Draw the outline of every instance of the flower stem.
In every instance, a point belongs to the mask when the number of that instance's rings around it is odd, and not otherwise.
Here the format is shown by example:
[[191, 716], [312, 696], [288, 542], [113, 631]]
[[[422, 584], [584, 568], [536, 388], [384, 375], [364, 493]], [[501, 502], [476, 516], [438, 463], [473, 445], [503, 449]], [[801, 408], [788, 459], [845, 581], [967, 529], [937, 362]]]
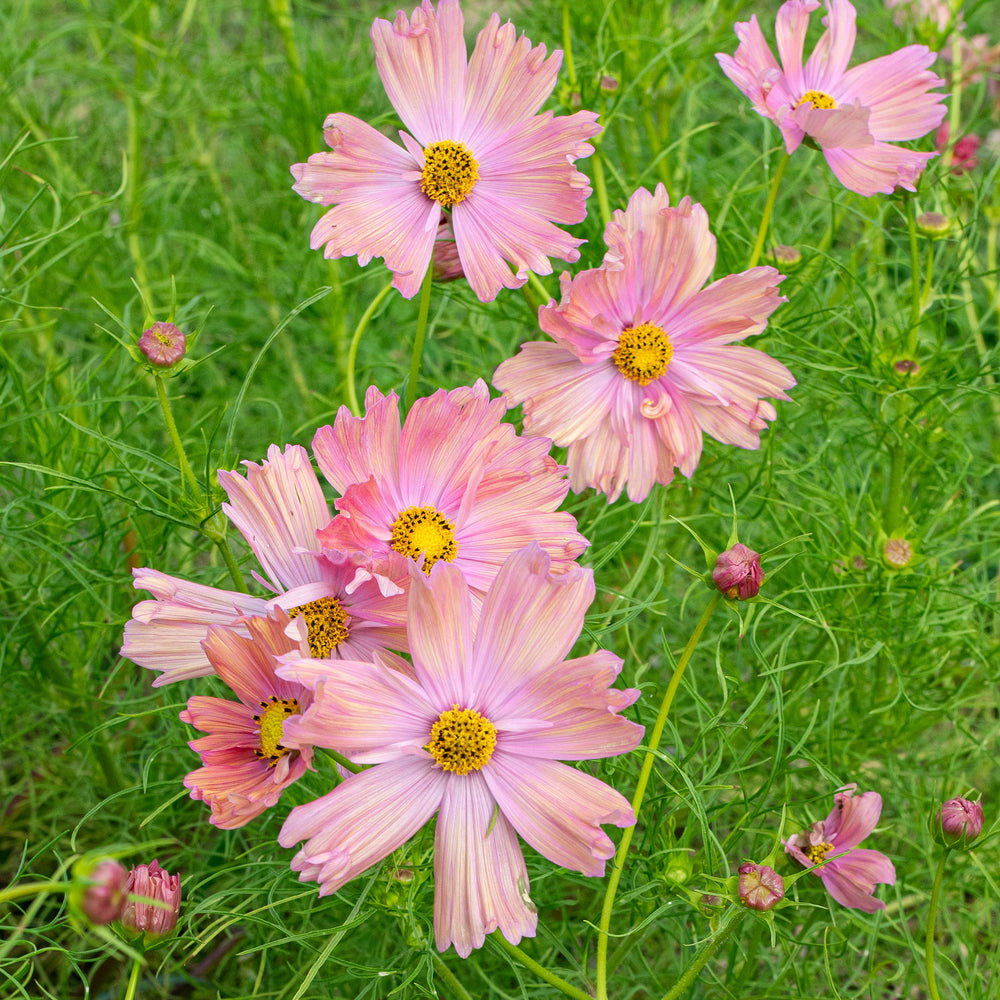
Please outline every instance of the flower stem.
[[676, 1000], [693, 982], [704, 966], [717, 950], [732, 934], [747, 911], [743, 907], [733, 906], [727, 915], [719, 929], [706, 943], [695, 959], [668, 993], [664, 995], [663, 1000]]
[[776, 200], [781, 179], [790, 159], [790, 155], [785, 153], [780, 161], [774, 173], [757, 236], [747, 267], [748, 269], [757, 265], [763, 249], [769, 227], [771, 217]]
[[134, 960], [123, 1000], [133, 1000], [136, 996], [140, 973], [143, 961], [143, 959], [138, 955]]
[[906, 213], [909, 237], [911, 264], [911, 308], [908, 335], [906, 349], [908, 358], [914, 361], [917, 349], [918, 333], [922, 310], [921, 303], [920, 264], [914, 203], [912, 196], [907, 196], [906, 201]]
[[[674, 698], [688, 663], [722, 595], [717, 591], [713, 595], [690, 637], [687, 644], [678, 661], [664, 696], [648, 745], [633, 798], [632, 807], [637, 821], [658, 748]], [[597, 946], [596, 971], [597, 978], [596, 989], [597, 1000], [607, 1000], [608, 951], [610, 922], [616, 893], [635, 828], [634, 824], [624, 831], [612, 865], [600, 921]]]
[[472, 1000], [471, 996], [464, 988], [457, 978], [438, 955], [432, 955], [433, 962], [436, 973], [456, 998], [456, 1000]]
[[369, 305], [361, 317], [356, 327], [349, 346], [346, 365], [347, 369], [346, 390], [348, 407], [355, 416], [361, 417], [361, 410], [356, 393], [355, 380], [355, 373], [356, 359], [361, 337], [367, 325], [378, 308], [392, 289], [392, 283], [388, 282], [380, 291]]
[[228, 539], [224, 536], [211, 538], [215, 543], [225, 563], [236, 590], [242, 593], [249, 593], [248, 587], [228, 543]]
[[562, 23], [563, 45], [564, 63], [571, 92], [576, 90], [577, 82], [572, 52], [570, 7], [569, 0], [563, 0], [562, 7]]
[[611, 221], [611, 213], [606, 186], [601, 148], [597, 146], [592, 158], [594, 178], [594, 188], [597, 195], [598, 204], [602, 220], [605, 226]]
[[417, 388], [421, 366], [422, 354], [429, 312], [431, 289], [433, 278], [433, 257], [428, 263], [421, 290], [416, 333], [413, 346], [406, 397], [406, 406], [407, 412], [412, 407], [417, 395]]
[[522, 949], [506, 940], [500, 931], [496, 930], [490, 936], [493, 941], [515, 958], [525, 967], [556, 988], [566, 995], [577, 1000], [594, 1000], [589, 994], [567, 982], [544, 967], [525, 953]]
[[65, 891], [70, 883], [57, 881], [48, 881], [16, 885], [0, 891], [0, 904], [18, 898], [26, 896], [57, 891]]
[[932, 1000], [941, 1000], [937, 989], [934, 968], [934, 958], [936, 915], [946, 862], [949, 851], [945, 849], [942, 854], [937, 870], [931, 896], [927, 918], [927, 927], [925, 951], [925, 964], [928, 987], [928, 991]]
[[186, 492], [188, 488], [194, 496], [198, 493], [198, 484], [186, 455], [171, 408], [163, 378], [154, 376], [158, 398], [167, 428], [170, 437], [177, 455], [181, 474], [181, 493]]

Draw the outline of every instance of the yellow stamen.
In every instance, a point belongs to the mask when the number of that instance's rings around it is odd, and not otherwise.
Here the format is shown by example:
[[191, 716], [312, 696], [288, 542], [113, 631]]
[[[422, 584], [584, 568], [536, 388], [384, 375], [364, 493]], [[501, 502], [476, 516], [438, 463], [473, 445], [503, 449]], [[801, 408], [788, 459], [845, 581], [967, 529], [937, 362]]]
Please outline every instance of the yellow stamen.
[[432, 727], [429, 742], [425, 748], [444, 770], [464, 775], [474, 770], [479, 770], [489, 762], [497, 742], [497, 733], [493, 724], [479, 713], [470, 709], [460, 709], [454, 704], [453, 709], [443, 712]]
[[672, 359], [674, 351], [668, 335], [662, 328], [648, 322], [635, 327], [628, 328], [621, 333], [618, 346], [612, 356], [614, 363], [625, 377], [643, 386], [664, 374]]
[[814, 864], [818, 864], [824, 860], [826, 856], [833, 848], [833, 844], [824, 842], [819, 844], [806, 846], [802, 849], [802, 853]]
[[288, 611], [290, 619], [302, 615], [306, 625], [311, 656], [315, 658], [328, 658], [332, 652], [336, 648], [349, 637], [348, 622], [349, 618], [338, 599], [331, 597], [323, 597]]
[[253, 716], [253, 720], [259, 724], [260, 730], [259, 748], [254, 751], [255, 755], [268, 763], [268, 767], [274, 767], [280, 758], [292, 751], [282, 744], [284, 722], [289, 716], [299, 713], [299, 703], [297, 699], [279, 699], [275, 696], [271, 696], [270, 701], [260, 701], [261, 713]]
[[393, 549], [403, 555], [415, 559], [424, 552], [424, 571], [429, 573], [433, 564], [440, 560], [451, 562], [457, 554], [458, 546], [454, 539], [454, 524], [432, 506], [420, 507], [410, 507], [400, 512], [393, 523], [390, 544]]
[[472, 190], [478, 178], [478, 163], [464, 143], [444, 140], [430, 144], [424, 148], [425, 165], [421, 178], [421, 190], [427, 197], [440, 203], [443, 207], [448, 208], [464, 200]]
[[811, 102], [814, 109], [821, 109], [825, 110], [834, 109], [838, 106], [837, 101], [832, 97], [824, 92], [816, 90], [810, 90], [805, 92], [795, 105], [797, 107], [807, 102]]

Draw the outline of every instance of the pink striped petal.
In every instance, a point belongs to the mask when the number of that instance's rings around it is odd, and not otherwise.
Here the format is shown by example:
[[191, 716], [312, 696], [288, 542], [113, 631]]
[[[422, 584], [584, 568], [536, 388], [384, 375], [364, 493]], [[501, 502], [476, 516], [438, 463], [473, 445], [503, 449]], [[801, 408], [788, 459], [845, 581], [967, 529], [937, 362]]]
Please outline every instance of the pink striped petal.
[[820, 38], [806, 64], [804, 72], [804, 90], [814, 89], [828, 93], [834, 90], [845, 73], [853, 51], [856, 39], [856, 10], [848, 0], [828, 0], [829, 14], [824, 20], [827, 29]]
[[803, 76], [803, 49], [810, 15], [819, 5], [818, 0], [789, 0], [779, 8], [776, 23], [776, 42], [780, 61], [792, 91], [804, 92], [807, 88]]
[[828, 148], [823, 150], [824, 157], [834, 173], [844, 186], [865, 196], [871, 196], [877, 193], [890, 194], [898, 186], [910, 191], [916, 191], [916, 180], [929, 160], [939, 154], [932, 152], [919, 152], [885, 143], [877, 142], [872, 146], [861, 149], [849, 150]]

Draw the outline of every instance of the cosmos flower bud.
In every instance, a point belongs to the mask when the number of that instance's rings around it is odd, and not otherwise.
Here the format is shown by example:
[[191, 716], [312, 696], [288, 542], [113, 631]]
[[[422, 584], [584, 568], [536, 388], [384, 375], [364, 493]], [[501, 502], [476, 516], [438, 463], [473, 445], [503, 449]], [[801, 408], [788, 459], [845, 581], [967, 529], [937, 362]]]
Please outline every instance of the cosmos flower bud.
[[155, 366], [165, 368], [172, 367], [184, 357], [186, 350], [186, 336], [174, 323], [156, 322], [152, 326], [144, 331], [138, 341], [139, 351]]
[[778, 244], [766, 253], [767, 260], [783, 271], [791, 271], [801, 263], [802, 259], [802, 254], [797, 248], [787, 245]]
[[739, 898], [749, 908], [761, 911], [767, 911], [773, 908], [785, 895], [784, 879], [770, 866], [746, 863], [739, 867]]
[[937, 839], [946, 846], [966, 847], [978, 838], [982, 830], [984, 820], [984, 816], [981, 802], [968, 800], [960, 796], [947, 801], [942, 805], [939, 813], [932, 825], [932, 831], [939, 835]]
[[121, 918], [122, 925], [127, 929], [138, 932], [144, 932], [157, 937], [166, 935], [173, 931], [177, 923], [181, 897], [180, 875], [171, 875], [158, 865], [158, 861], [154, 859], [149, 865], [143, 864], [136, 866], [129, 872], [126, 886], [129, 898]]
[[619, 87], [619, 82], [615, 77], [608, 75], [603, 75], [600, 82], [600, 89], [602, 93], [611, 94], [616, 93]]
[[719, 555], [712, 573], [713, 582], [727, 598], [745, 600], [758, 594], [764, 577], [759, 554], [741, 543], [737, 543]]
[[903, 568], [909, 564], [913, 558], [913, 549], [905, 539], [899, 538], [890, 538], [885, 541], [883, 548], [883, 553], [886, 563], [893, 568]]
[[945, 237], [951, 229], [951, 220], [946, 216], [937, 212], [924, 212], [917, 216], [915, 221], [918, 232], [923, 236], [933, 239], [939, 239]]
[[90, 862], [78, 863], [74, 867], [74, 876], [83, 883], [78, 892], [73, 894], [72, 902], [92, 925], [104, 925], [121, 918], [127, 903], [127, 891], [128, 873], [120, 862], [112, 858], [105, 857]]

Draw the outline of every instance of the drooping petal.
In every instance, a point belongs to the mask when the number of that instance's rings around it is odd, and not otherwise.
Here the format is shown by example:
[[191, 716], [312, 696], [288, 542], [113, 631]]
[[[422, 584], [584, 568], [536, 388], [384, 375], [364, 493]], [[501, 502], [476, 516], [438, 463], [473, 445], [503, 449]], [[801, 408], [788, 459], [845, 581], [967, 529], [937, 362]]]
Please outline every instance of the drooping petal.
[[771, 112], [766, 101], [773, 82], [782, 73], [762, 32], [754, 13], [748, 22], [737, 22], [733, 27], [740, 43], [734, 55], [716, 53], [716, 57], [724, 73], [751, 101], [755, 111], [762, 116], [771, 117]]
[[856, 785], [851, 785], [835, 794], [835, 805], [825, 821], [825, 835], [838, 851], [855, 847], [869, 835], [878, 823], [882, 808], [882, 799], [880, 793], [868, 791], [858, 796], [853, 795]]
[[776, 20], [776, 42], [780, 61], [791, 89], [800, 93], [806, 90], [803, 71], [803, 49], [811, 12], [819, 6], [818, 0], [787, 0], [779, 9]]
[[300, 872], [300, 881], [319, 881], [321, 897], [330, 894], [402, 845], [422, 827], [438, 808], [444, 791], [445, 775], [420, 758], [401, 758], [353, 775], [324, 796], [308, 804], [297, 806], [291, 811], [278, 836], [280, 846], [291, 847], [301, 840], [306, 841], [291, 862], [291, 870]]
[[434, 926], [437, 948], [443, 952], [453, 943], [457, 953], [463, 958], [484, 944], [485, 935], [498, 928], [508, 941], [517, 944], [523, 936], [534, 936], [537, 924], [537, 913], [528, 896], [529, 883], [522, 853], [516, 835], [503, 814], [495, 815], [495, 802], [480, 774], [473, 773], [463, 777], [454, 776], [445, 783], [435, 835], [434, 871], [435, 875]]
[[936, 156], [937, 152], [920, 152], [877, 141], [873, 146], [852, 150], [829, 148], [823, 150], [824, 157], [838, 179], [847, 188], [869, 197], [877, 193], [889, 194], [898, 186], [915, 192], [917, 179], [929, 160]]
[[816, 871], [833, 898], [844, 906], [872, 913], [885, 908], [885, 903], [873, 895], [877, 883], [894, 884], [896, 876], [894, 867], [889, 859], [878, 851], [867, 849], [854, 849], [846, 856], [828, 863]]
[[589, 876], [603, 876], [606, 860], [614, 855], [614, 844], [601, 828], [604, 823], [625, 827], [633, 825], [635, 820], [631, 807], [622, 795], [599, 780], [559, 762], [534, 759], [529, 760], [497, 750], [482, 774], [501, 811], [524, 840], [551, 861]]
[[848, 66], [856, 41], [856, 10], [848, 0], [827, 0], [829, 13], [824, 19], [827, 29], [820, 38], [806, 64], [804, 72], [804, 90], [814, 89], [828, 94], [836, 89]]

